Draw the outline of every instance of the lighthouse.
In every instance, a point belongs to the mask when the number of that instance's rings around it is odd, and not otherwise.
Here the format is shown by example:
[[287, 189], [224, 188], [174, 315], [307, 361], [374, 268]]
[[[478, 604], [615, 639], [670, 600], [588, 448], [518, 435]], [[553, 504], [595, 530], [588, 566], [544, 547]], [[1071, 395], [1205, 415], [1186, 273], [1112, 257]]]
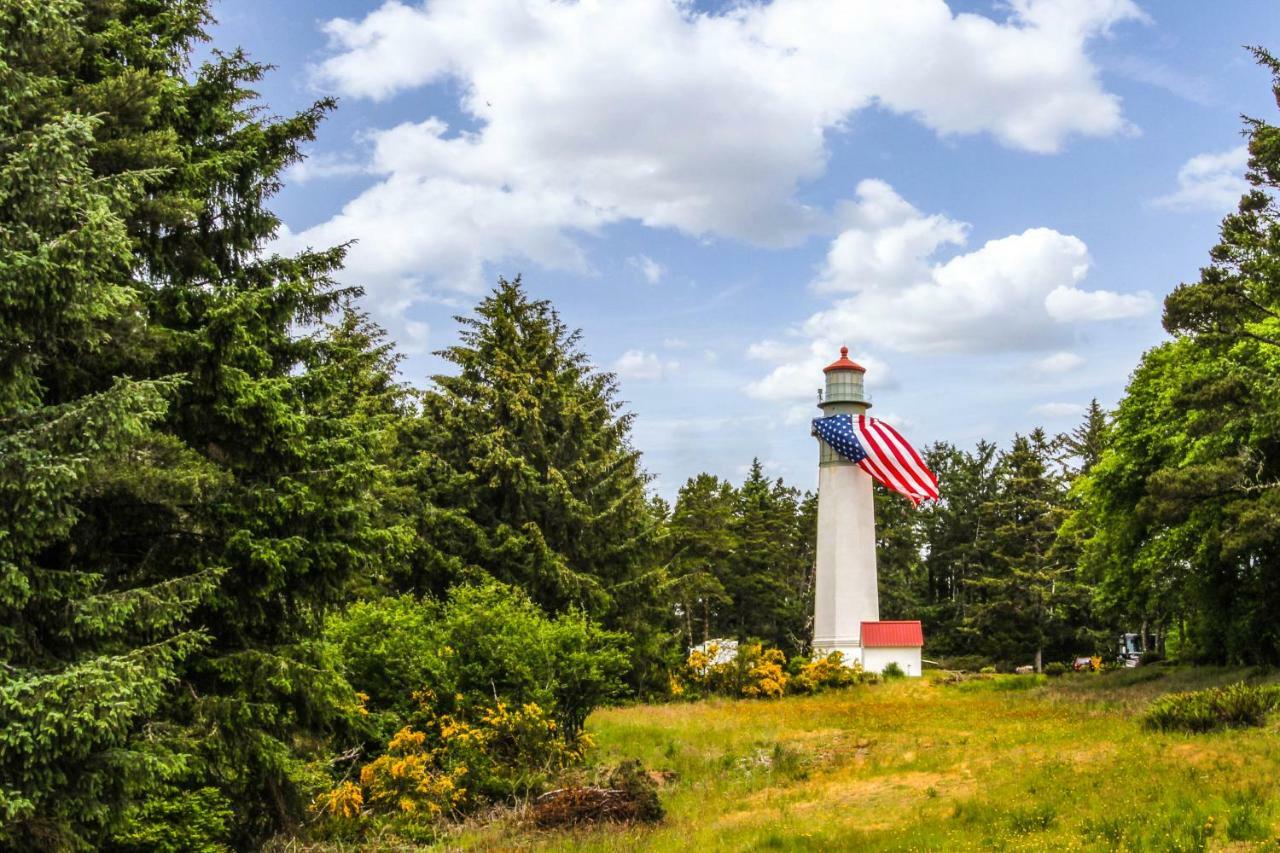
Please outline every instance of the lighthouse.
[[[878, 586], [872, 477], [854, 462], [841, 456], [825, 441], [819, 438], [819, 472], [813, 651], [818, 654], [841, 651], [848, 662], [862, 661], [861, 623], [879, 621]], [[841, 414], [864, 415], [871, 406], [864, 393], [865, 368], [848, 358], [848, 347], [840, 347], [840, 358], [824, 368], [825, 386], [818, 405], [824, 416]]]
[[923, 635], [920, 621], [880, 621], [879, 612], [873, 478], [916, 503], [924, 499], [938, 499], [936, 479], [910, 445], [892, 427], [866, 415], [871, 406], [864, 389], [865, 368], [848, 358], [848, 347], [840, 347], [840, 358], [824, 368], [825, 386], [818, 399], [823, 418], [813, 424], [819, 446], [819, 467], [813, 653], [822, 657], [838, 650], [847, 664], [878, 672], [893, 662], [905, 675], [920, 676]]

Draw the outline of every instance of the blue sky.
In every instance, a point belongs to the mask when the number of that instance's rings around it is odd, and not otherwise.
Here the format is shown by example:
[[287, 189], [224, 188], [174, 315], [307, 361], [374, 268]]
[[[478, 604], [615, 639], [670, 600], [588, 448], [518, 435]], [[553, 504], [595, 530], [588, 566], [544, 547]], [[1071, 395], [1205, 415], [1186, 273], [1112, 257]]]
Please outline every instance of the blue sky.
[[277, 68], [259, 88], [274, 112], [285, 113], [329, 93], [341, 100], [303, 165], [292, 172], [276, 206], [286, 225], [280, 248], [355, 240], [345, 281], [366, 287], [366, 307], [401, 345], [405, 379], [420, 385], [443, 365], [431, 353], [455, 340], [454, 314], [468, 311], [496, 276], [522, 274], [532, 293], [552, 299], [598, 365], [616, 370], [655, 489], [669, 498], [689, 475], [705, 470], [739, 481], [753, 456], [801, 488], [816, 483], [815, 448], [807, 426], [822, 368], [844, 343], [866, 365], [875, 413], [893, 420], [913, 442], [999, 440], [1033, 427], [1067, 430], [1091, 396], [1113, 405], [1141, 352], [1161, 340], [1159, 301], [1178, 282], [1194, 278], [1242, 186], [1241, 113], [1273, 118], [1269, 81], [1241, 45], [1280, 45], [1280, 18], [1271, 2], [1072, 0], [857, 2], [688, 3], [665, 0], [438, 0], [406, 4], [225, 0], [215, 6], [214, 47], [240, 47]]

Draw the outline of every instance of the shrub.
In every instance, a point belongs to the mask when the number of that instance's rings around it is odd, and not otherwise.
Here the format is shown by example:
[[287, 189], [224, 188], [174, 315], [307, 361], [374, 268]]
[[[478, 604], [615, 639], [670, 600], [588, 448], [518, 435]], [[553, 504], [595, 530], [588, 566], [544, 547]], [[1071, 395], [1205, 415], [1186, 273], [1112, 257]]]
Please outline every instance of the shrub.
[[414, 724], [404, 726], [390, 739], [381, 755], [361, 767], [358, 784], [346, 780], [315, 798], [311, 809], [338, 824], [357, 822], [366, 815], [394, 817], [401, 822], [425, 827], [488, 802], [526, 795], [541, 789], [552, 775], [578, 762], [589, 742], [583, 734], [570, 741], [560, 736], [556, 722], [534, 702], [515, 708], [500, 701], [480, 712], [477, 719], [467, 720], [450, 715], [434, 716], [432, 696], [421, 696], [421, 714]]
[[792, 692], [803, 693], [814, 693], [823, 689], [845, 687], [859, 682], [863, 674], [861, 663], [856, 661], [852, 667], [845, 666], [842, 652], [836, 651], [825, 656], [812, 659], [800, 664], [790, 683]]
[[497, 700], [516, 708], [532, 702], [552, 715], [565, 737], [576, 737], [590, 711], [619, 693], [628, 663], [623, 635], [605, 631], [580, 613], [572, 612], [550, 618], [521, 591], [498, 583], [455, 587], [445, 603], [405, 596], [355, 604], [342, 618], [333, 620], [327, 636], [338, 649], [346, 675], [355, 688], [369, 695], [369, 711], [390, 712], [393, 722], [384, 732], [398, 728], [407, 717], [420, 712], [423, 697], [431, 697], [433, 713], [474, 719]]
[[980, 674], [997, 674], [997, 668], [992, 665], [985, 665], [987, 666], [982, 666], [980, 670], [979, 669]]
[[1143, 719], [1145, 728], [1163, 731], [1205, 732], [1226, 727], [1261, 726], [1265, 724], [1268, 713], [1280, 706], [1280, 685], [1250, 685], [1240, 682], [1226, 687], [1170, 694], [1159, 697], [1151, 703]]
[[705, 650], [693, 650], [686, 661], [685, 674], [689, 683], [703, 693], [754, 698], [778, 698], [785, 692], [790, 678], [784, 668], [786, 661], [782, 652], [774, 648], [765, 648], [759, 643], [739, 643], [736, 654], [731, 660], [715, 663], [719, 649], [713, 644]]
[[905, 677], [905, 673], [897, 662], [890, 662], [881, 671], [881, 675], [886, 679]]
[[1058, 677], [1066, 674], [1069, 670], [1065, 663], [1055, 661], [1048, 664], [1044, 669], [1044, 674], [1051, 677]]
[[758, 653], [749, 668], [741, 691], [744, 696], [751, 698], [761, 697], [768, 698], [778, 698], [784, 694], [789, 678], [784, 670], [785, 656], [780, 650], [773, 648], [760, 650], [760, 646], [756, 646]]

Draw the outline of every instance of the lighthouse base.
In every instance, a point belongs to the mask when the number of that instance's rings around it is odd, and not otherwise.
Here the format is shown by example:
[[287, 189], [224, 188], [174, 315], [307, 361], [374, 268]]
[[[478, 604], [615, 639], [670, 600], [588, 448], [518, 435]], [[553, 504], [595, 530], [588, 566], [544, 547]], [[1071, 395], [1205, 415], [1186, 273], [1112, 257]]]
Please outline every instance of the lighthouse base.
[[814, 658], [825, 657], [837, 651], [841, 653], [844, 665], [850, 667], [862, 665], [862, 646], [855, 640], [842, 640], [838, 639], [820, 640], [815, 638], [812, 651]]

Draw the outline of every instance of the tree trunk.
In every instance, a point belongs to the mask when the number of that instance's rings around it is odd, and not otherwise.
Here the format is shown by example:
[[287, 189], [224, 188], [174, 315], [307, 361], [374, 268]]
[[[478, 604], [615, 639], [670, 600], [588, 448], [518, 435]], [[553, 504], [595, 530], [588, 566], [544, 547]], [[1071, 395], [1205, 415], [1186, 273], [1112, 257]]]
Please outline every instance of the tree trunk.
[[1042, 648], [1037, 648], [1035, 656], [1035, 671], [1038, 673], [1042, 672]]

